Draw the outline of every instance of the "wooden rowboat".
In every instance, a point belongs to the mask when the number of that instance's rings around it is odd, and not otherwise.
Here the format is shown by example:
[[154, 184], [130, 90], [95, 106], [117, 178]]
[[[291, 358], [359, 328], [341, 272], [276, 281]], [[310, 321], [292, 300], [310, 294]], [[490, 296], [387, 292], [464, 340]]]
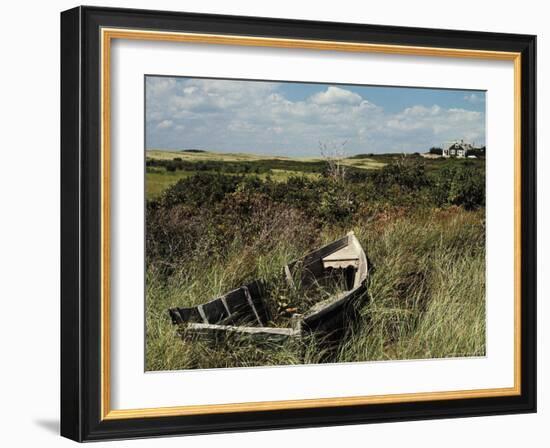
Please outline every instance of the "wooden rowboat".
[[301, 287], [334, 278], [334, 273], [339, 273], [344, 280], [344, 287], [342, 291], [316, 303], [303, 313], [291, 315], [288, 328], [280, 328], [269, 325], [272, 319], [266, 301], [270, 286], [262, 280], [254, 281], [195, 307], [173, 308], [168, 311], [173, 324], [183, 327], [185, 335], [208, 336], [221, 336], [233, 334], [271, 340], [282, 340], [292, 337], [299, 337], [305, 332], [334, 332], [345, 328], [347, 312], [354, 302], [366, 296], [366, 282], [368, 274], [368, 262], [364, 251], [353, 232], [349, 232], [347, 235], [284, 266], [283, 274], [288, 285], [294, 289], [298, 282]]

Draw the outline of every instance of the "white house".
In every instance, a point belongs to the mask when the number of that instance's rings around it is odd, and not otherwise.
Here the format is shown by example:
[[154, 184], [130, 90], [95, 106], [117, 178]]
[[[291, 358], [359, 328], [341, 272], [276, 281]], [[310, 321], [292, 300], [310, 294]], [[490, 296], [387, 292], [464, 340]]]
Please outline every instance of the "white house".
[[443, 157], [452, 157], [463, 158], [467, 157], [467, 151], [474, 149], [473, 145], [465, 142], [461, 139], [445, 144], [442, 150]]

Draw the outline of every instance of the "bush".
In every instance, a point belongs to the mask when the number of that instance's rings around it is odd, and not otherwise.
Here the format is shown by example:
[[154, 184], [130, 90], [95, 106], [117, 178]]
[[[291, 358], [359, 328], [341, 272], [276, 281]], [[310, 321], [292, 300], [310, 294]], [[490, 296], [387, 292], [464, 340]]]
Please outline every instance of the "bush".
[[485, 206], [485, 172], [481, 169], [468, 166], [464, 164], [442, 168], [437, 177], [432, 191], [436, 203], [440, 205], [458, 205], [470, 210]]
[[231, 176], [214, 173], [198, 173], [190, 177], [181, 179], [175, 184], [167, 189], [160, 200], [162, 206], [168, 208], [178, 204], [192, 205], [198, 207], [205, 205], [209, 205], [221, 201], [227, 194], [235, 191], [240, 182], [240, 178], [236, 176]]
[[475, 148], [468, 150], [466, 155], [469, 156], [475, 156], [478, 158], [484, 158], [485, 156], [485, 147], [481, 147], [483, 148]]
[[425, 165], [422, 161], [411, 159], [407, 159], [403, 158], [393, 162], [379, 170], [373, 173], [372, 179], [377, 193], [387, 197], [390, 191], [394, 196], [396, 191], [406, 193], [417, 191], [430, 185], [430, 181], [426, 173]]
[[424, 162], [409, 158], [397, 160], [377, 171], [370, 171], [363, 176], [352, 176], [343, 183], [326, 177], [310, 178], [303, 176], [291, 176], [284, 182], [277, 182], [254, 175], [229, 175], [220, 173], [200, 172], [179, 181], [167, 189], [161, 197], [147, 203], [147, 261], [154, 264], [163, 272], [171, 272], [170, 264], [179, 265], [180, 261], [196, 255], [223, 257], [231, 244], [238, 242], [245, 245], [253, 245], [260, 239], [266, 247], [270, 246], [262, 235], [282, 236], [281, 232], [290, 231], [290, 222], [299, 223], [294, 231], [305, 229], [312, 235], [317, 235], [320, 229], [331, 227], [347, 228], [375, 216], [385, 216], [392, 210], [402, 213], [412, 210], [419, 212], [435, 207], [460, 206], [469, 211], [485, 206], [485, 177], [483, 169], [471, 160], [444, 165], [434, 173], [427, 173]]
[[159, 202], [149, 202], [147, 207], [146, 230], [147, 264], [158, 273], [165, 275], [171, 275], [176, 267], [185, 265], [204, 258], [225, 259], [234, 246], [254, 248], [255, 253], [263, 253], [283, 241], [294, 240], [309, 244], [315, 232], [315, 223], [299, 210], [281, 203], [275, 203], [263, 194], [250, 191], [235, 191], [227, 194], [221, 201], [210, 203], [208, 207], [198, 207], [186, 204], [176, 204], [171, 207], [162, 206]]

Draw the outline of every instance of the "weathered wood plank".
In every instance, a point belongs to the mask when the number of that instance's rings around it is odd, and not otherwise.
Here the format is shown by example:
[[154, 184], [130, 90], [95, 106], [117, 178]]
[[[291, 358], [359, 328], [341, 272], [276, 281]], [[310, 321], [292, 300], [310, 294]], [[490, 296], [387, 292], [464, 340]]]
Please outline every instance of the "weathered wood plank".
[[284, 266], [284, 272], [287, 283], [288, 284], [290, 288], [295, 289], [296, 287], [293, 277], [288, 264]]
[[263, 325], [267, 324], [267, 323], [271, 318], [268, 307], [266, 305], [264, 298], [267, 292], [266, 290], [266, 286], [263, 281], [257, 280], [246, 285], [250, 294], [253, 303], [259, 317]]
[[224, 296], [228, 308], [231, 314], [246, 313], [249, 307], [248, 302], [245, 295], [243, 290], [241, 288], [231, 291]]
[[202, 307], [205, 315], [209, 323], [217, 323], [222, 320], [229, 316], [225, 308], [221, 299], [218, 299], [205, 303]]
[[251, 295], [249, 289], [245, 286], [243, 286], [242, 289], [244, 293], [250, 307], [253, 313], [256, 320], [260, 326], [264, 325], [256, 309]]
[[311, 312], [303, 318], [303, 323], [304, 327], [311, 331], [318, 331], [329, 332], [343, 329], [345, 322], [346, 315], [351, 308], [353, 303], [357, 300], [366, 297], [366, 287], [362, 285], [351, 291], [341, 294], [334, 300], [328, 303], [324, 303], [317, 307], [313, 308]]
[[197, 323], [187, 324], [182, 335], [194, 338], [201, 338], [218, 340], [227, 337], [236, 336], [249, 337], [255, 340], [275, 342], [281, 342], [290, 338], [299, 337], [301, 332], [291, 328], [252, 327], [248, 326], [243, 326], [221, 325]]
[[200, 322], [203, 320], [195, 306], [191, 308], [173, 308], [169, 310], [170, 316], [172, 320], [173, 324], [180, 324], [186, 322]]

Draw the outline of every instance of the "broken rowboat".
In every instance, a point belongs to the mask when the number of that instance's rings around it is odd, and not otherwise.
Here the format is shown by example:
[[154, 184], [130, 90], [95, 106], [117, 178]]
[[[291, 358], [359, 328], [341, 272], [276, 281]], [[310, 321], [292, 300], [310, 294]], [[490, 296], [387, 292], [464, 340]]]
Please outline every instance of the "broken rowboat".
[[171, 308], [169, 312], [172, 323], [181, 327], [182, 335], [196, 337], [212, 337], [217, 338], [232, 335], [238, 335], [273, 341], [281, 341], [295, 337], [299, 337], [306, 332], [315, 332], [330, 333], [345, 329], [351, 306], [366, 296], [366, 282], [368, 274], [368, 262], [364, 251], [353, 232], [349, 232], [346, 236], [328, 244], [284, 266], [281, 280], [285, 281], [288, 287], [295, 290], [312, 285], [334, 281], [339, 278], [342, 286], [338, 292], [325, 299], [320, 299], [301, 313], [293, 313], [287, 323], [287, 327], [274, 326], [268, 302], [270, 286], [262, 280], [256, 280], [200, 305], [186, 308]]

